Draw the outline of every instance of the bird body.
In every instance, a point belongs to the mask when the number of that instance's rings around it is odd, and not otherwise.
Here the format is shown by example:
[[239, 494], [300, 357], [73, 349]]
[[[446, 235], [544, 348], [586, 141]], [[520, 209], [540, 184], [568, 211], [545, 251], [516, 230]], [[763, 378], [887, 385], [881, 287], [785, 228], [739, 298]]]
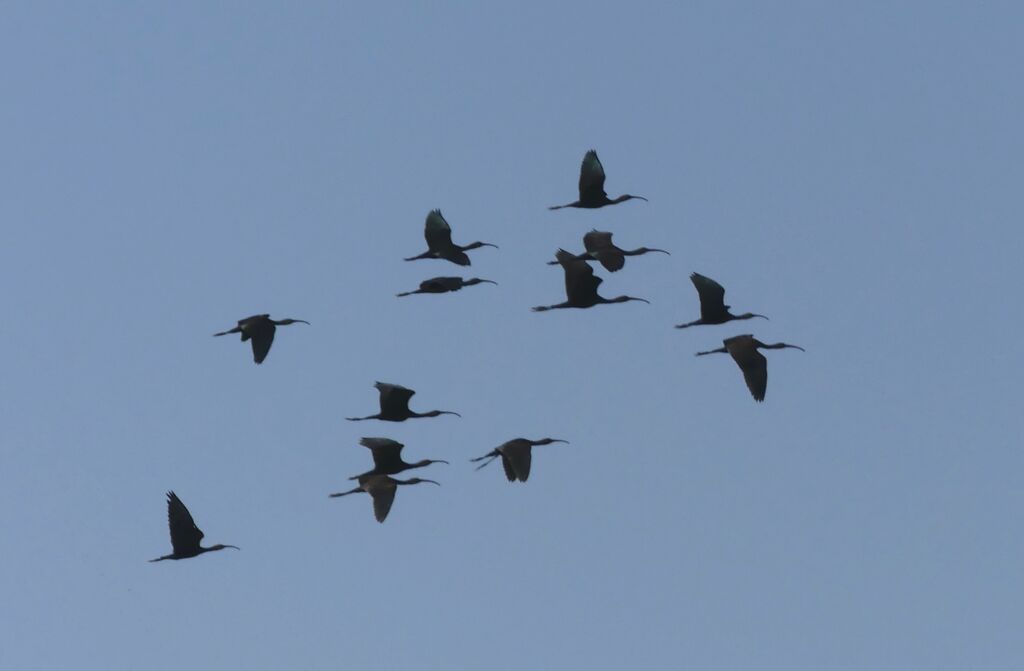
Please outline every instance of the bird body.
[[360, 421], [370, 419], [399, 422], [411, 418], [435, 417], [442, 414], [460, 415], [456, 412], [435, 410], [424, 413], [418, 413], [410, 410], [408, 406], [410, 399], [416, 392], [400, 385], [377, 381], [374, 386], [379, 392], [380, 413], [364, 417], [354, 418], [345, 418], [351, 421]]
[[487, 465], [496, 458], [500, 457], [508, 481], [512, 482], [517, 481], [526, 482], [530, 474], [532, 459], [532, 447], [556, 443], [568, 443], [568, 441], [557, 439], [546, 438], [535, 441], [523, 438], [515, 438], [504, 443], [485, 455], [469, 460], [473, 462], [484, 461], [477, 467], [477, 471]]
[[[574, 257], [578, 260], [586, 261], [593, 260], [599, 262], [608, 272], [616, 272], [625, 266], [625, 256], [636, 256], [651, 252], [670, 253], [661, 249], [641, 247], [633, 250], [624, 250], [616, 246], [612, 241], [612, 233], [594, 230], [584, 235], [583, 240], [586, 252]], [[548, 266], [558, 264], [558, 260], [548, 262]]]
[[224, 332], [215, 333], [214, 337], [236, 333], [240, 333], [242, 342], [251, 340], [254, 362], [259, 365], [264, 361], [272, 345], [276, 331], [276, 326], [298, 323], [310, 324], [306, 321], [297, 319], [272, 320], [267, 313], [248, 317], [238, 321], [237, 326]]
[[747, 386], [754, 399], [758, 402], [763, 402], [765, 397], [767, 382], [767, 360], [757, 349], [775, 349], [792, 348], [805, 351], [802, 347], [785, 343], [765, 344], [748, 334], [728, 338], [723, 341], [724, 347], [708, 351], [698, 352], [697, 357], [713, 353], [728, 353], [741, 369]]
[[597, 304], [618, 303], [630, 301], [639, 301], [650, 303], [645, 299], [627, 296], [621, 296], [611, 299], [604, 298], [597, 293], [598, 288], [603, 280], [595, 275], [589, 264], [560, 248], [556, 254], [557, 262], [562, 265], [565, 277], [565, 288], [567, 299], [564, 303], [547, 306], [537, 306], [531, 309], [538, 312], [554, 309], [569, 308], [590, 308]]
[[676, 325], [680, 329], [698, 325], [715, 325], [722, 324], [735, 320], [744, 320], [757, 317], [767, 319], [764, 315], [749, 313], [734, 315], [729, 312], [730, 306], [724, 303], [725, 289], [719, 283], [712, 279], [695, 272], [690, 275], [691, 281], [699, 294], [701, 318], [692, 322]]
[[423, 467], [433, 463], [441, 463], [448, 464], [448, 461], [426, 459], [413, 463], [406, 462], [402, 459], [401, 452], [404, 446], [403, 444], [388, 438], [372, 437], [362, 437], [359, 444], [371, 450], [374, 466], [372, 470], [350, 478], [350, 480], [357, 480], [363, 477], [374, 475], [393, 475], [406, 470]]
[[625, 194], [613, 199], [609, 199], [604, 189], [604, 185], [606, 177], [605, 172], [595, 150], [591, 149], [585, 154], [581, 166], [578, 188], [579, 194], [578, 200], [568, 204], [548, 207], [550, 211], [570, 207], [575, 208], [594, 209], [623, 202], [632, 199], [638, 199], [646, 201], [644, 197]]
[[459, 291], [464, 287], [484, 283], [498, 284], [490, 280], [481, 279], [477, 278], [463, 279], [459, 277], [436, 277], [421, 282], [418, 290], [403, 292], [396, 295], [402, 297], [417, 294], [438, 294]]
[[204, 533], [196, 526], [190, 513], [183, 503], [172, 490], [167, 493], [168, 521], [173, 552], [148, 561], [155, 562], [166, 560], [176, 560], [194, 557], [207, 552], [216, 551], [227, 548], [240, 549], [235, 546], [218, 544], [210, 547], [201, 547], [200, 542], [204, 537]]
[[375, 517], [378, 522], [383, 523], [387, 517], [392, 506], [398, 485], [409, 485], [427, 482], [439, 485], [436, 481], [418, 478], [412, 478], [408, 480], [399, 480], [383, 474], [365, 474], [358, 477], [359, 486], [349, 491], [329, 494], [329, 498], [340, 497], [356, 493], [364, 492], [370, 494], [373, 504]]
[[462, 266], [470, 266], [471, 262], [466, 251], [483, 247], [497, 247], [496, 245], [477, 241], [465, 246], [454, 244], [451, 237], [452, 233], [450, 226], [439, 209], [434, 209], [428, 215], [425, 222], [424, 234], [429, 250], [416, 256], [403, 259], [407, 261], [422, 259], [443, 259]]

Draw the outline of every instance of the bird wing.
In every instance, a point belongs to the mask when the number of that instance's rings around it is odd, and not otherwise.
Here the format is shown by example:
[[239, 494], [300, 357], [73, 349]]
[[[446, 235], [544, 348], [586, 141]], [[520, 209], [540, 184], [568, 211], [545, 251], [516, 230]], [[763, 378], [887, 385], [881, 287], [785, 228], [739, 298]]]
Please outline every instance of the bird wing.
[[408, 404], [415, 391], [395, 384], [376, 382], [375, 387], [380, 391], [380, 404], [382, 413], [388, 414], [386, 408], [392, 408], [396, 409], [397, 413], [408, 408]]
[[767, 383], [767, 359], [754, 347], [743, 347], [731, 348], [727, 347], [730, 354], [739, 366], [743, 373], [746, 384], [754, 399], [759, 402], [763, 401], [765, 396]]
[[605, 172], [595, 150], [590, 150], [585, 155], [582, 162], [579, 183], [579, 199], [584, 202], [603, 199], [607, 195], [604, 190]]
[[383, 523], [388, 515], [394, 501], [397, 485], [392, 478], [385, 476], [375, 476], [370, 478], [362, 485], [365, 491], [369, 493], [373, 501], [374, 514], [377, 521]]
[[251, 339], [251, 344], [254, 362], [258, 364], [262, 363], [270, 351], [274, 338], [276, 330], [276, 326], [268, 320], [260, 320], [250, 324], [245, 330]]
[[702, 318], [713, 318], [725, 311], [724, 299], [725, 289], [718, 282], [695, 272], [690, 275], [691, 281], [698, 292], [700, 303]]
[[528, 480], [532, 459], [532, 450], [529, 444], [510, 442], [501, 446], [499, 450], [502, 456], [502, 460], [506, 475], [510, 481], [518, 480], [524, 482]]
[[585, 248], [588, 252], [594, 252], [612, 247], [612, 233], [593, 230], [584, 235], [583, 240]]
[[425, 224], [425, 237], [429, 250], [434, 251], [452, 247], [451, 228], [439, 209], [435, 209], [428, 214]]
[[373, 461], [377, 469], [388, 469], [399, 462], [401, 451], [404, 445], [398, 442], [388, 438], [365, 437], [360, 439], [360, 444], [371, 449]]
[[173, 491], [167, 493], [168, 511], [168, 520], [172, 546], [175, 554], [191, 555], [198, 551], [200, 542], [204, 537], [203, 532], [196, 526], [190, 513], [186, 507]]
[[458, 277], [436, 277], [425, 281], [420, 284], [420, 290], [432, 293], [440, 293], [456, 291], [462, 288], [462, 279]]
[[568, 259], [559, 258], [565, 272], [565, 284], [567, 299], [571, 302], [586, 304], [592, 303], [602, 279], [595, 276], [593, 270], [587, 262], [574, 259], [569, 255]]

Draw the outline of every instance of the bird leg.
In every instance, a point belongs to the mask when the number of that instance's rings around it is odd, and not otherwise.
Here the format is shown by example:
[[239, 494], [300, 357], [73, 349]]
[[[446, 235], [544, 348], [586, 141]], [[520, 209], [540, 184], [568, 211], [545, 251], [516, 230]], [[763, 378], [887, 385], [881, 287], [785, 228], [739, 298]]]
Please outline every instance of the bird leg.
[[214, 337], [226, 335], [236, 333], [240, 333], [242, 329], [238, 326], [226, 331], [213, 334]]
[[429, 250], [414, 257], [404, 258], [404, 261], [412, 261], [416, 260], [433, 258], [437, 258], [434, 252]]
[[485, 462], [477, 466], [475, 470], [479, 470], [486, 466], [490, 463], [495, 459], [500, 456], [500, 452], [496, 449], [487, 454], [477, 458], [470, 459], [471, 462], [476, 462], [483, 461]]
[[727, 347], [723, 347], [716, 349], [707, 351], [699, 352], [694, 355], [698, 356], [705, 355], [713, 353], [728, 353]]
[[361, 485], [351, 490], [343, 492], [329, 494], [329, 497], [333, 498], [334, 497], [341, 497], [347, 495], [364, 491]]

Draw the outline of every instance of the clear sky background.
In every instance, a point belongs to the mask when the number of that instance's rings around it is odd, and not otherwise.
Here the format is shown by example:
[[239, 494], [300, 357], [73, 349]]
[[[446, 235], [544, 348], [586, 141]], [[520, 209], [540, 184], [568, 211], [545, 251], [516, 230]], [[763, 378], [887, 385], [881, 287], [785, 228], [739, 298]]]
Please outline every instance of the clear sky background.
[[[0, 11], [0, 271], [3, 313], [0, 401], [0, 667], [7, 669], [109, 668], [386, 669], [1021, 669], [1024, 659], [1021, 308], [1024, 13], [1017, 3], [707, 3], [434, 3], [411, 9], [390, 3], [5, 3]], [[530, 306], [564, 301], [561, 269], [544, 265], [558, 246], [577, 251], [590, 228], [613, 231], [622, 247], [657, 246], [673, 252], [630, 259], [601, 289], [652, 301], [534, 314]], [[451, 460], [416, 473], [444, 484], [401, 488], [386, 524], [374, 522], [368, 496], [327, 499], [370, 465], [361, 436], [390, 436], [407, 444], [407, 457]], [[730, 358], [692, 356], [743, 332], [807, 348], [770, 352], [767, 401], [755, 404]], [[242, 547], [178, 562], [146, 563], [169, 550], [164, 491], [179, 493], [208, 538]], [[488, 240], [467, 271], [441, 261], [401, 261], [424, 250], [423, 218], [439, 207], [459, 241]], [[636, 193], [650, 198], [594, 211], [545, 209], [575, 199], [580, 159], [592, 146], [601, 153], [609, 194]], [[733, 307], [772, 318], [678, 331], [671, 326], [699, 316], [690, 271], [720, 280]], [[395, 424], [342, 419], [376, 412], [375, 379], [418, 389], [413, 408], [456, 410], [464, 415]], [[467, 461], [516, 436], [572, 441], [536, 449], [529, 483], [507, 484], [498, 463], [476, 473]], [[248, 345], [210, 335], [258, 312], [313, 322], [281, 328], [265, 365], [253, 365]], [[499, 281], [447, 296], [393, 297], [430, 276], [465, 274]]]

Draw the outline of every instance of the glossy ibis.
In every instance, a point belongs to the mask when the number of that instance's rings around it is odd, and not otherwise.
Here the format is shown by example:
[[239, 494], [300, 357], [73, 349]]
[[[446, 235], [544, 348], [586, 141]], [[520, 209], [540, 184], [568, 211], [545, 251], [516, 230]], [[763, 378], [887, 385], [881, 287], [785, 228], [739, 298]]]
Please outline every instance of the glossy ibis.
[[560, 249], [556, 254], [557, 262], [562, 265], [565, 276], [565, 287], [567, 299], [564, 303], [547, 306], [536, 306], [531, 309], [538, 312], [554, 309], [569, 308], [589, 308], [598, 304], [619, 303], [629, 301], [639, 301], [650, 303], [646, 299], [627, 296], [621, 296], [611, 299], [607, 299], [597, 294], [597, 289], [603, 280], [595, 275], [589, 264], [564, 250]]
[[357, 481], [360, 477], [375, 475], [393, 475], [406, 470], [423, 467], [433, 463], [450, 463], [443, 460], [424, 459], [414, 463], [405, 462], [402, 458], [401, 453], [404, 445], [392, 439], [377, 437], [362, 437], [359, 444], [370, 449], [374, 463], [374, 469], [348, 479]]
[[[640, 255], [650, 252], [657, 252], [669, 254], [669, 252], [659, 249], [642, 247], [634, 250], [624, 250], [616, 246], [612, 241], [612, 233], [593, 230], [584, 235], [583, 240], [586, 252], [575, 257], [578, 260], [597, 260], [608, 272], [615, 272], [624, 267], [625, 257]], [[547, 265], [556, 265], [560, 261], [549, 261]]]
[[497, 248], [496, 245], [477, 241], [465, 246], [456, 245], [451, 240], [451, 228], [438, 208], [430, 212], [426, 218], [424, 235], [428, 246], [428, 251], [416, 256], [403, 259], [407, 261], [422, 259], [444, 259], [462, 266], [468, 266], [472, 263], [465, 251], [487, 246]]
[[436, 294], [459, 291], [464, 287], [484, 283], [498, 284], [490, 280], [475, 278], [465, 280], [459, 277], [436, 277], [421, 282], [418, 290], [399, 293], [396, 296], [401, 297], [417, 294]]
[[168, 520], [173, 553], [156, 558], [148, 561], [153, 562], [165, 560], [176, 560], [194, 557], [206, 552], [217, 551], [227, 548], [240, 549], [236, 546], [219, 544], [209, 547], [201, 547], [200, 542], [204, 537], [203, 533], [195, 524], [190, 512], [174, 492], [167, 492]]
[[731, 306], [724, 304], [725, 289], [716, 281], [695, 272], [689, 276], [699, 295], [701, 318], [692, 322], [676, 325], [680, 329], [698, 325], [718, 325], [734, 320], [744, 320], [756, 317], [769, 319], [765, 316], [748, 312], [740, 315], [734, 315], [729, 312]]
[[546, 438], [535, 441], [523, 438], [517, 438], [504, 443], [485, 455], [469, 460], [473, 462], [484, 461], [476, 470], [483, 468], [496, 458], [501, 457], [507, 479], [511, 482], [518, 481], [523, 482], [527, 481], [530, 474], [532, 455], [532, 447], [554, 443], [569, 443], [565, 440]]
[[435, 410], [424, 413], [418, 413], [410, 410], [408, 406], [410, 399], [416, 392], [400, 385], [380, 382], [376, 382], [374, 386], [379, 392], [379, 401], [381, 410], [378, 414], [355, 418], [345, 418], [351, 421], [358, 421], [374, 419], [397, 422], [412, 418], [435, 417], [444, 414], [449, 414], [461, 417], [457, 412]]
[[378, 522], [383, 523], [387, 517], [393, 503], [398, 485], [409, 485], [427, 482], [439, 485], [436, 481], [414, 477], [408, 480], [399, 480], [382, 474], [356, 476], [360, 486], [348, 491], [330, 494], [329, 497], [340, 497], [355, 493], [366, 492], [372, 497], [375, 517]]
[[604, 190], [604, 185], [606, 177], [605, 172], [595, 150], [592, 149], [585, 154], [581, 165], [579, 181], [579, 200], [563, 205], [549, 207], [550, 211], [568, 207], [592, 209], [623, 202], [632, 199], [648, 200], [643, 197], [626, 194], [610, 200]]
[[792, 348], [805, 351], [802, 347], [785, 343], [765, 344], [756, 339], [752, 335], [746, 334], [728, 338], [723, 341], [724, 347], [708, 351], [698, 352], [697, 357], [713, 353], [729, 353], [742, 371], [747, 386], [756, 401], [762, 402], [765, 396], [767, 383], [767, 360], [757, 349], [775, 349]]
[[268, 314], [249, 316], [239, 321], [237, 326], [227, 331], [215, 333], [214, 337], [235, 333], [241, 333], [241, 341], [251, 340], [253, 357], [256, 364], [261, 364], [267, 356], [273, 342], [277, 326], [286, 325], [297, 323], [310, 324], [306, 321], [297, 319], [286, 319], [277, 321], [270, 318]]

